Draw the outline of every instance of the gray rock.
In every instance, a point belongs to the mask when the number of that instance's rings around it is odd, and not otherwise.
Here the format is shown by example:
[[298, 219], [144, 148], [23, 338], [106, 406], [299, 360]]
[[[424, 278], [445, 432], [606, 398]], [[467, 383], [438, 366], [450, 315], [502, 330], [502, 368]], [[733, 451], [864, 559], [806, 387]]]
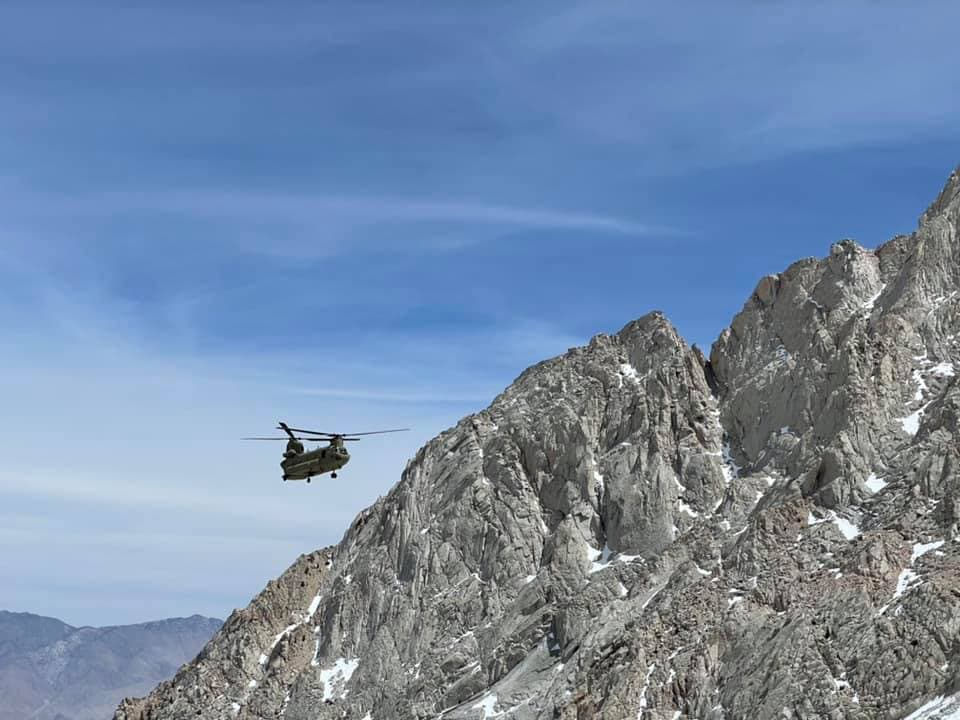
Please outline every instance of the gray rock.
[[903, 718], [927, 703], [924, 718], [949, 709], [960, 684], [960, 556], [955, 538], [960, 516], [960, 390], [956, 378], [960, 349], [960, 182], [956, 173], [913, 232], [872, 251], [844, 239], [822, 259], [805, 259], [762, 281], [704, 360], [658, 312], [526, 371], [485, 410], [458, 423], [422, 448], [391, 492], [359, 516], [337, 546], [300, 559], [245, 610], [233, 615], [196, 661], [147, 698], [122, 704], [117, 719], [213, 718], [546, 719]]

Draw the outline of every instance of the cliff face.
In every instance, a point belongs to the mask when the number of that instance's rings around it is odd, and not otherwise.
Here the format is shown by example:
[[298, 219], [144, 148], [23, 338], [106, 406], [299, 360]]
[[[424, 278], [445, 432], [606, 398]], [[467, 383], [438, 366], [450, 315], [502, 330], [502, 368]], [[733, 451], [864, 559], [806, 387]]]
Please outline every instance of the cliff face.
[[144, 700], [125, 701], [116, 715], [120, 720], [180, 718], [502, 718], [533, 719], [826, 718], [933, 718], [951, 708], [960, 682], [960, 558], [955, 541], [960, 515], [960, 391], [955, 376], [960, 355], [960, 178], [955, 174], [915, 231], [870, 252], [847, 240], [833, 246], [827, 259], [807, 259], [764, 279], [713, 348], [709, 362], [656, 313], [524, 372], [491, 406], [430, 441], [412, 460], [391, 492], [358, 517], [337, 546], [301, 558], [246, 609], [235, 614], [194, 662]]

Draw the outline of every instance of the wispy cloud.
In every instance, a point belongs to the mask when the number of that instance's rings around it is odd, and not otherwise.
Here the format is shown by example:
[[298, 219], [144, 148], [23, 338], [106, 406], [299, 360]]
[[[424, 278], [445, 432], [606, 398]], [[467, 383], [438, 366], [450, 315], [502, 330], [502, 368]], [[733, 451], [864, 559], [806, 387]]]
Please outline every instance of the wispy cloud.
[[342, 233], [384, 223], [445, 223], [463, 225], [484, 225], [566, 231], [587, 231], [633, 236], [670, 232], [669, 228], [646, 224], [635, 219], [576, 210], [536, 207], [519, 207], [476, 201], [340, 195], [327, 193], [254, 191], [243, 189], [197, 189], [109, 190], [60, 193], [8, 190], [4, 204], [8, 213], [21, 216], [39, 212], [74, 218], [99, 218], [132, 213], [157, 214], [238, 221], [265, 221], [327, 229]]
[[[301, 531], [308, 527], [324, 526], [332, 528], [342, 527], [353, 517], [349, 510], [311, 509], [308, 514], [301, 512], [283, 496], [266, 497], [261, 493], [245, 495], [243, 488], [227, 488], [222, 480], [213, 478], [205, 485], [172, 483], [159, 476], [141, 476], [138, 482], [122, 481], [103, 476], [85, 477], [83, 469], [67, 469], [60, 467], [54, 472], [37, 472], [19, 467], [15, 473], [8, 470], [0, 471], [0, 496], [9, 499], [15, 497], [54, 501], [97, 512], [116, 511], [135, 511], [149, 508], [151, 512], [175, 511], [209, 518], [220, 517], [231, 518], [261, 525], [268, 533], [281, 526], [297, 526]], [[118, 462], [127, 462], [130, 458], [126, 454], [117, 457]]]

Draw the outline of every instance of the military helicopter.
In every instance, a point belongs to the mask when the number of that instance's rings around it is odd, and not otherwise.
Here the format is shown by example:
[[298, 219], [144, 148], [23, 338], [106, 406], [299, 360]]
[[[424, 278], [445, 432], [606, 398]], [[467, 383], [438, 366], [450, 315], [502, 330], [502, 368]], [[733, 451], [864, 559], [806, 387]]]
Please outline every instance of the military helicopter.
[[[349, 462], [350, 456], [343, 443], [350, 441], [358, 441], [363, 436], [408, 431], [408, 428], [356, 433], [330, 433], [294, 428], [290, 428], [285, 422], [279, 422], [277, 429], [283, 430], [287, 437], [262, 437], [242, 438], [246, 440], [288, 441], [281, 463], [283, 480], [305, 480], [309, 484], [313, 476], [331, 473], [331, 478], [337, 478], [337, 471]], [[325, 447], [305, 451], [303, 440], [309, 442], [328, 443]], [[295, 433], [316, 437], [298, 437]]]

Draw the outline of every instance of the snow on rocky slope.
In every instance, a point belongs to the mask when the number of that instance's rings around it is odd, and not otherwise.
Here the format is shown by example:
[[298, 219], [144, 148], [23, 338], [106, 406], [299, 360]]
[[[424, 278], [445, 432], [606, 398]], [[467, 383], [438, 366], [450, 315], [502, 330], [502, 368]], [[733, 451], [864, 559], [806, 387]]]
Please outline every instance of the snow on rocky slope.
[[143, 700], [126, 700], [117, 720], [184, 718], [397, 719], [620, 720], [951, 717], [960, 678], [960, 389], [960, 175], [954, 173], [915, 231], [872, 251], [843, 240], [824, 259], [804, 259], [763, 280], [705, 359], [657, 312], [527, 370], [487, 408], [438, 436], [418, 452], [390, 493], [358, 516], [338, 545], [303, 556], [244, 610], [235, 612], [195, 662]]

